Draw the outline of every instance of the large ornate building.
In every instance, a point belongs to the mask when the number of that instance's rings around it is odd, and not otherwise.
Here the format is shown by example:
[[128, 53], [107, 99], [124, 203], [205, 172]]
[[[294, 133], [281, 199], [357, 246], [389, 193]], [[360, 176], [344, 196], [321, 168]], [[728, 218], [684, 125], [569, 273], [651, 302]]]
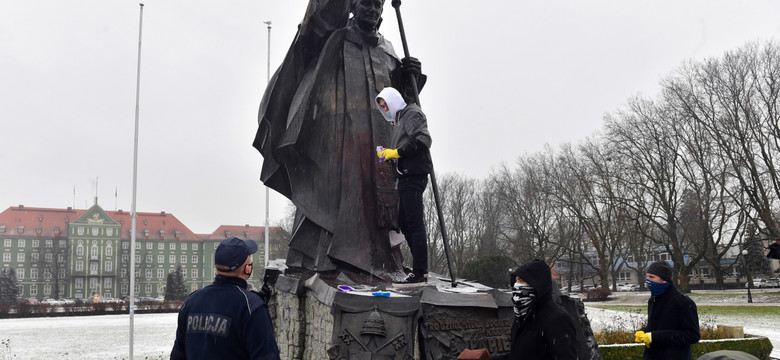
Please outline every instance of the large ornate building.
[[[87, 298], [94, 295], [115, 298], [129, 296], [130, 274], [131, 213], [124, 211], [106, 211], [97, 204], [86, 210], [73, 209], [31, 208], [22, 205], [8, 208], [0, 214], [0, 270], [14, 271], [22, 289], [20, 297], [42, 298], [53, 297]], [[135, 274], [135, 297], [155, 297], [164, 295], [168, 274], [180, 266], [188, 288], [193, 291], [211, 283], [214, 276], [214, 251], [221, 240], [233, 236], [258, 242], [259, 248], [255, 261], [257, 274], [262, 273], [264, 253], [264, 226], [221, 226], [211, 234], [195, 234], [174, 216], [163, 211], [159, 213], [136, 213]], [[271, 240], [277, 243], [281, 228], [270, 228]], [[259, 275], [254, 275], [250, 281], [255, 287], [260, 287]]]

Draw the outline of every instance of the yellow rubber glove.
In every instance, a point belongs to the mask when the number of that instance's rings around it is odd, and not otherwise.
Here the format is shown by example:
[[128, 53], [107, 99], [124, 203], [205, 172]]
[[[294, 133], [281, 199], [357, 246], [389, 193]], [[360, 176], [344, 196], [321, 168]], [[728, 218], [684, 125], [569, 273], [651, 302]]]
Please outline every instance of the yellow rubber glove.
[[642, 342], [641, 337], [642, 336], [646, 333], [645, 332], [640, 330], [635, 332], [635, 342]]
[[379, 157], [384, 157], [385, 161], [387, 161], [400, 158], [399, 154], [397, 149], [384, 149], [381, 153], [377, 153]]
[[642, 342], [647, 346], [645, 347], [649, 348], [652, 341], [652, 337], [650, 332], [646, 332], [648, 333], [644, 333], [638, 337], [639, 339], [638, 343], [639, 342]]

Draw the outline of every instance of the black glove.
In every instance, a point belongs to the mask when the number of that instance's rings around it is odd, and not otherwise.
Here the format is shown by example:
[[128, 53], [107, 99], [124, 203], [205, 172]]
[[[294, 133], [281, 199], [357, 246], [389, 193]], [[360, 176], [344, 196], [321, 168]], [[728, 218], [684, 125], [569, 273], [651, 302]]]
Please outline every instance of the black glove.
[[421, 63], [418, 58], [412, 57], [406, 57], [402, 59], [402, 68], [405, 73], [411, 74], [417, 79], [419, 79], [421, 74], [422, 74], [421, 69]]
[[260, 290], [260, 291], [257, 292], [259, 295], [264, 301], [267, 304], [272, 294], [272, 290], [271, 289], [268, 285], [264, 283]]

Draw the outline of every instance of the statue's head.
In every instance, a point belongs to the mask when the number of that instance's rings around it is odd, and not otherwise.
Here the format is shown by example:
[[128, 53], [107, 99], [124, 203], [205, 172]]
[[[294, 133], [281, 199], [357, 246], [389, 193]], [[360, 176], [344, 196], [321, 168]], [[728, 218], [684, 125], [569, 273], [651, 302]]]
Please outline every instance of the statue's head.
[[361, 29], [368, 32], [372, 32], [378, 29], [383, 11], [384, 0], [352, 0], [351, 9], [357, 24]]

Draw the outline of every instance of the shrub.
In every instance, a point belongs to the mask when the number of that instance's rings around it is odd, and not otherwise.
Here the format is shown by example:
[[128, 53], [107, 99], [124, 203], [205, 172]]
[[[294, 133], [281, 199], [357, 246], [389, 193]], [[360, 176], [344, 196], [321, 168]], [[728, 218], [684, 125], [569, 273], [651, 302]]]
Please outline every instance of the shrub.
[[595, 288], [587, 291], [586, 296], [586, 301], [606, 301], [611, 294], [610, 290], [606, 288]]
[[[707, 353], [719, 350], [737, 350], [745, 352], [764, 360], [768, 360], [772, 349], [771, 341], [765, 337], [751, 337], [743, 339], [715, 340], [703, 340], [692, 346], [692, 357], [695, 359]], [[638, 344], [600, 345], [598, 349], [604, 360], [613, 360], [642, 359], [642, 355], [644, 350], [644, 344]]]

